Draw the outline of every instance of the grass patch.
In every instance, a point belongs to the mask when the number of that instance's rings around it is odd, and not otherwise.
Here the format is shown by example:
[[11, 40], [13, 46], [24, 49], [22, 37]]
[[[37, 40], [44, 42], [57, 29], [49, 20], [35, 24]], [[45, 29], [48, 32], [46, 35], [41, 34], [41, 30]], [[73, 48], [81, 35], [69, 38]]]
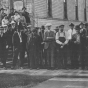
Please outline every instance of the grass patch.
[[50, 78], [52, 77], [49, 77], [45, 76], [47, 77], [43, 76], [31, 76], [20, 74], [6, 74], [2, 73], [1, 75], [0, 73], [0, 88], [8, 88], [18, 86], [25, 86], [30, 85], [30, 87], [34, 86], [40, 83], [49, 79]]

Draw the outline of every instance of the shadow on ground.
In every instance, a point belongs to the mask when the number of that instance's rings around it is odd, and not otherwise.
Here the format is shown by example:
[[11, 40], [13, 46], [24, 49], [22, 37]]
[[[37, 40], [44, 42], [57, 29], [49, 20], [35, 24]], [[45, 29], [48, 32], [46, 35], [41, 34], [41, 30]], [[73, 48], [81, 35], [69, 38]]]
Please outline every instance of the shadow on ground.
[[7, 74], [1, 73], [0, 76], [0, 88], [8, 88], [12, 87], [10, 88], [17, 86], [25, 86], [29, 85], [29, 88], [30, 88], [37, 85], [38, 84], [49, 79], [50, 78], [52, 77], [37, 76], [31, 76], [20, 74]]

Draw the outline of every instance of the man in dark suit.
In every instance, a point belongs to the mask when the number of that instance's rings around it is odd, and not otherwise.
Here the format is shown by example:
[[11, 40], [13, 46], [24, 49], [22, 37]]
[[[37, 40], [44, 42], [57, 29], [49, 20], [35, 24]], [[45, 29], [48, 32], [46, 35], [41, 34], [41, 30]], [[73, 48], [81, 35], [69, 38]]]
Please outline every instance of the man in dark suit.
[[13, 67], [15, 67], [18, 59], [18, 55], [20, 58], [20, 62], [21, 60], [20, 67], [22, 68], [24, 63], [24, 59], [25, 53], [26, 48], [27, 36], [24, 32], [23, 30], [22, 32], [22, 30], [19, 26], [16, 32], [14, 32], [13, 37], [13, 44], [14, 50], [13, 48], [14, 52], [13, 65]]
[[11, 11], [8, 17], [9, 17], [10, 20], [11, 16], [14, 16], [15, 14], [14, 8], [11, 8]]
[[3, 64], [3, 68], [6, 68], [6, 64], [7, 52], [7, 47], [8, 49], [7, 42], [7, 37], [5, 32], [4, 34], [4, 29], [2, 28], [0, 28], [0, 55], [1, 61]]
[[[29, 59], [28, 57], [29, 63], [28, 61], [30, 69], [32, 69], [37, 68], [39, 64], [38, 63], [37, 55], [39, 51], [37, 50], [38, 48], [37, 33], [37, 30], [35, 29], [33, 29], [30, 35], [30, 38], [28, 42], [28, 53]], [[37, 61], [37, 62], [36, 63], [36, 61]]]
[[86, 55], [86, 30], [84, 26], [84, 23], [81, 23], [79, 24], [80, 28], [80, 47], [81, 55], [80, 53], [81, 65], [81, 69], [84, 70], [85, 68]]
[[23, 7], [22, 10], [23, 11], [22, 15], [25, 17], [27, 25], [30, 24], [30, 17], [28, 12], [27, 12], [25, 7]]

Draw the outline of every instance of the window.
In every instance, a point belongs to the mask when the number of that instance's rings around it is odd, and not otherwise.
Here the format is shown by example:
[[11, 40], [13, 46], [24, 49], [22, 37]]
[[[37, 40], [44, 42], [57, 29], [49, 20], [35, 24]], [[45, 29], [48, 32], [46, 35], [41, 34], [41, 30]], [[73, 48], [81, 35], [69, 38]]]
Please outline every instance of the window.
[[76, 4], [75, 6], [76, 16], [76, 20], [78, 20], [78, 0], [75, 0]]
[[85, 1], [84, 12], [84, 21], [87, 21], [86, 12], [86, 0]]
[[52, 0], [48, 0], [48, 16], [51, 17], [52, 17]]
[[67, 14], [67, 0], [64, 0], [64, 19], [68, 19]]

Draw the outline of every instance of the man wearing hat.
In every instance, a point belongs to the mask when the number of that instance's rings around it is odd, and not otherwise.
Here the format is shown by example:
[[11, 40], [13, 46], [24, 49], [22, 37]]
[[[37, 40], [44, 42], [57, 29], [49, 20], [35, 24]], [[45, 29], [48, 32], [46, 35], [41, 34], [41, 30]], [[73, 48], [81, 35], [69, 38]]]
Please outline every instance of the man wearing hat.
[[37, 29], [35, 27], [30, 34], [28, 42], [28, 47], [27, 45], [28, 53], [28, 67], [31, 69], [35, 69], [39, 68], [39, 58], [37, 57], [38, 55], [38, 51], [39, 53], [38, 48], [39, 48], [38, 45], [39, 41], [38, 43], [38, 38]]
[[3, 68], [6, 69], [6, 65], [7, 53], [7, 47], [8, 49], [7, 42], [7, 37], [5, 33], [4, 32], [3, 26], [1, 29], [0, 27], [0, 55], [1, 61], [3, 64]]
[[20, 19], [20, 17], [19, 12], [15, 11], [14, 19], [18, 24], [18, 22]]
[[85, 65], [86, 57], [86, 29], [84, 28], [84, 24], [82, 23], [80, 23], [80, 41], [81, 45], [80, 48], [81, 54], [80, 58], [81, 62], [81, 69], [85, 69]]
[[71, 65], [72, 69], [78, 69], [79, 67], [79, 62], [78, 58], [79, 60], [80, 50], [80, 31], [79, 33], [80, 29], [79, 25], [76, 25], [75, 27], [76, 33], [72, 35], [71, 46], [71, 50], [72, 48], [71, 53]]
[[24, 59], [26, 47], [27, 39], [27, 35], [21, 30], [23, 29], [18, 28], [16, 32], [14, 32], [13, 37], [13, 45], [14, 49], [13, 47], [14, 52], [13, 63], [13, 68], [15, 68], [17, 63], [18, 57], [19, 55], [20, 59], [21, 63], [20, 62], [20, 67], [23, 68], [24, 63]]
[[23, 11], [22, 15], [25, 17], [27, 25], [31, 24], [30, 23], [30, 16], [28, 12], [27, 12], [25, 7], [23, 7], [22, 10]]
[[[74, 25], [75, 26], [72, 22], [69, 26], [71, 28], [69, 29], [68, 30], [66, 34], [67, 38], [69, 42], [68, 41], [69, 53], [70, 61], [72, 61], [71, 59], [72, 59], [72, 53], [73, 55], [72, 47], [73, 43], [72, 40], [73, 36], [76, 32]], [[71, 63], [71, 68], [74, 68], [72, 66], [72, 62]], [[69, 68], [70, 68], [70, 67], [69, 66]]]
[[12, 21], [11, 22], [8, 26], [9, 31], [8, 29], [7, 32], [7, 36], [8, 34], [7, 40], [8, 38], [8, 44], [10, 48], [13, 48], [12, 39], [12, 37], [14, 33], [16, 30], [16, 22]]
[[11, 8], [11, 9], [10, 13], [8, 17], [10, 18], [8, 19], [12, 18], [10, 17], [15, 15], [14, 8]]
[[51, 30], [52, 23], [51, 25], [51, 23], [47, 23], [45, 26], [46, 26], [46, 30], [44, 34], [44, 39], [45, 45], [44, 43], [44, 48], [46, 52], [46, 58], [45, 62], [47, 63], [45, 63], [48, 68], [48, 69], [53, 68], [54, 68], [54, 56], [55, 42], [55, 35], [54, 31]]
[[58, 25], [55, 29], [55, 33], [57, 33], [59, 29], [59, 27]]
[[[56, 57], [57, 61], [57, 68], [62, 68], [66, 69], [67, 67], [67, 45], [68, 41], [67, 41], [65, 32], [64, 27], [64, 25], [60, 25], [59, 28], [58, 32], [56, 34], [56, 38], [57, 50], [58, 48], [57, 53], [57, 59]], [[58, 53], [58, 51], [59, 51], [59, 52]]]

